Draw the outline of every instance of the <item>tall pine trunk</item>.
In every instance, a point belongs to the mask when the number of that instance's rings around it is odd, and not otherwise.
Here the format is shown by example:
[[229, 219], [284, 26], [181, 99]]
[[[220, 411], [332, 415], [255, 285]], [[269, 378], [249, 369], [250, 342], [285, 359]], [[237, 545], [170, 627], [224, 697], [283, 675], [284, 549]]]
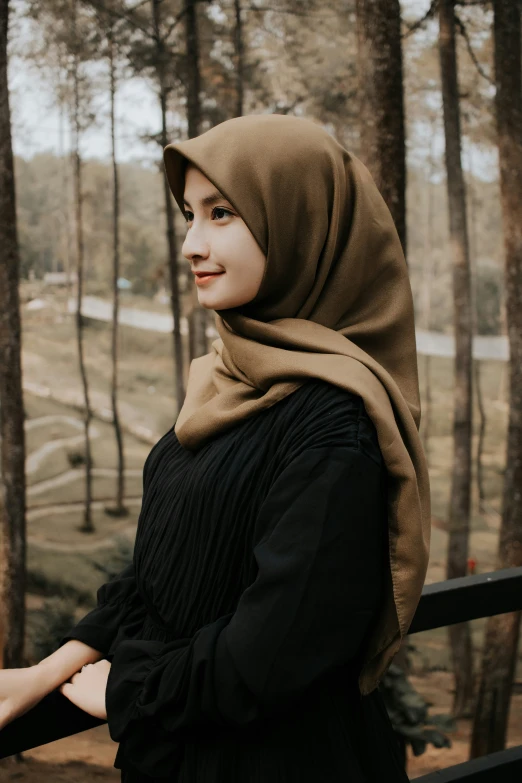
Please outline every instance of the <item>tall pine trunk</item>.
[[[480, 359], [473, 357], [472, 362], [473, 380], [476, 396], [479, 421], [479, 427], [475, 460], [476, 470], [479, 514], [486, 513], [483, 456], [487, 422], [482, 389], [482, 367]], [[475, 194], [474, 175], [471, 151], [469, 157], [469, 184], [467, 189], [469, 194], [470, 240], [470, 252], [476, 271], [478, 254], [477, 223], [477, 212]], [[473, 282], [476, 276], [472, 275], [472, 293], [474, 325], [472, 334], [478, 334], [479, 330], [478, 317], [478, 299], [476, 283]]]
[[236, 83], [236, 116], [242, 116], [244, 111], [244, 53], [243, 30], [241, 0], [234, 0], [235, 23], [234, 28], [234, 40]]
[[[166, 233], [168, 252], [168, 261], [171, 295], [171, 306], [173, 318], [173, 337], [175, 376], [175, 387], [177, 410], [179, 414], [185, 398], [183, 348], [181, 334], [181, 307], [178, 274], [178, 255], [175, 228], [173, 204], [165, 171], [163, 177], [166, 220]], [[167, 86], [166, 71], [168, 55], [161, 31], [161, 0], [151, 0], [154, 37], [156, 45], [156, 76], [158, 81], [161, 113], [161, 144], [163, 149], [168, 143], [167, 124]]]
[[[392, 215], [406, 258], [406, 179], [402, 49], [401, 38], [401, 12], [399, 0], [356, 0], [358, 97], [359, 101], [360, 156], [370, 171]], [[407, 637], [394, 661], [407, 673], [409, 669]]]
[[[449, 208], [450, 238], [453, 266], [454, 321], [456, 348], [454, 367], [455, 379], [453, 424], [453, 457], [449, 514], [449, 534], [446, 579], [466, 576], [468, 565], [470, 514], [472, 450], [472, 327], [471, 280], [466, 207], [466, 195], [461, 160], [461, 134], [455, 32], [454, 0], [439, 0], [439, 46], [444, 118], [445, 156]], [[471, 716], [473, 695], [473, 661], [471, 633], [468, 623], [460, 623], [448, 627], [455, 683], [453, 713], [457, 717]]]
[[[434, 277], [433, 251], [434, 245], [434, 188], [432, 180], [435, 168], [434, 147], [435, 127], [432, 119], [432, 142], [430, 148], [427, 189], [427, 207], [424, 254], [422, 272], [421, 315], [422, 327], [429, 331], [432, 325], [432, 299], [431, 295]], [[430, 465], [431, 457], [432, 382], [432, 364], [430, 355], [424, 355], [424, 375], [425, 395], [422, 410], [422, 426], [421, 430], [423, 441], [423, 445], [428, 465]]]
[[80, 44], [77, 33], [76, 20], [78, 0], [74, 0], [72, 12], [73, 42], [74, 51], [73, 82], [74, 102], [73, 107], [74, 147], [73, 151], [76, 221], [77, 282], [76, 330], [79, 366], [84, 399], [85, 466], [85, 500], [83, 524], [78, 528], [82, 532], [91, 533], [95, 530], [92, 519], [92, 461], [89, 430], [92, 414], [90, 405], [89, 388], [84, 354], [83, 331], [83, 321], [81, 311], [83, 293], [84, 263], [83, 210], [82, 165], [79, 145], [81, 132], [79, 82], [79, 48]]
[[[188, 137], [192, 138], [200, 134], [201, 124], [201, 103], [200, 98], [201, 80], [199, 60], [199, 39], [197, 17], [196, 0], [184, 0], [184, 16], [186, 51], [186, 72], [187, 94], [186, 101], [187, 111]], [[208, 352], [208, 342], [206, 332], [210, 319], [208, 310], [200, 306], [197, 294], [197, 289], [193, 280], [191, 292], [191, 310], [189, 316], [189, 361]]]
[[392, 215], [406, 256], [406, 209], [405, 204], [406, 178], [402, 48], [401, 41], [401, 14], [399, 0], [356, 0], [358, 49], [357, 58], [360, 110], [360, 156], [369, 169]]
[[[522, 207], [522, 89], [521, 26], [519, 5], [511, 0], [494, 0], [494, 48], [496, 92], [495, 102], [499, 152], [501, 203], [504, 229], [506, 313], [510, 353], [509, 412], [501, 523], [496, 568], [520, 567], [522, 563]], [[516, 664], [520, 625], [520, 611], [489, 617], [486, 627], [479, 691], [473, 727], [470, 754], [471, 758], [501, 750], [506, 747], [507, 726]]]
[[9, 4], [8, 0], [0, 0], [0, 270], [0, 454], [1, 466], [0, 489], [0, 516], [2, 547], [0, 569], [0, 667], [16, 668], [25, 666], [24, 647], [26, 577], [26, 504], [24, 415], [21, 361], [21, 326], [19, 292], [19, 258], [9, 96], [7, 47]]
[[124, 505], [125, 464], [122, 432], [120, 424], [118, 406], [118, 335], [119, 293], [118, 282], [120, 275], [120, 243], [119, 239], [120, 217], [119, 182], [119, 175], [116, 154], [115, 121], [115, 104], [116, 84], [114, 54], [114, 32], [112, 24], [108, 30], [109, 61], [110, 73], [110, 107], [111, 129], [111, 149], [113, 176], [113, 306], [111, 354], [112, 358], [111, 398], [113, 418], [113, 424], [117, 448], [117, 483], [115, 508], [110, 511], [118, 516], [125, 516], [128, 512]]

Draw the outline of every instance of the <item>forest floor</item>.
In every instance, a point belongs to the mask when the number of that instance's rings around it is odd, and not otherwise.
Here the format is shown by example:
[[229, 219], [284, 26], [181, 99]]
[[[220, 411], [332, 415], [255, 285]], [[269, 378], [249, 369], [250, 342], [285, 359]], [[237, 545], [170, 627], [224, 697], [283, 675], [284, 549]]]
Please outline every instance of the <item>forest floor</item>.
[[[66, 586], [80, 594], [93, 596], [104, 579], [100, 572], [117, 556], [123, 539], [132, 547], [141, 501], [143, 464], [152, 444], [172, 425], [176, 417], [173, 390], [172, 336], [124, 327], [120, 331], [120, 412], [125, 429], [127, 517], [117, 518], [108, 514], [116, 488], [116, 447], [110, 419], [110, 325], [88, 321], [85, 336], [87, 367], [96, 415], [90, 427], [94, 469], [93, 488], [95, 533], [80, 533], [84, 494], [83, 469], [74, 460], [83, 453], [83, 425], [80, 412], [81, 390], [72, 317], [65, 314], [64, 301], [50, 297], [46, 308], [23, 310], [23, 363], [26, 406], [28, 531], [27, 559], [31, 590], [26, 596], [28, 662], [35, 662], [32, 649], [35, 621], [54, 586]], [[450, 482], [453, 361], [431, 357], [429, 369], [424, 356], [419, 359], [422, 400], [429, 382], [431, 394], [428, 453], [432, 494], [432, 533], [427, 583], [444, 580], [448, 536], [446, 521]], [[469, 554], [477, 561], [477, 574], [495, 569], [507, 419], [505, 389], [498, 362], [481, 362], [481, 383], [487, 417], [483, 458], [487, 513], [479, 513], [475, 465]], [[116, 750], [105, 725], [24, 753], [23, 764], [11, 758], [0, 762], [0, 782], [14, 780], [35, 783], [45, 779], [58, 782], [119, 781], [119, 771], [112, 767]], [[430, 712], [449, 712], [452, 694], [447, 628], [411, 636], [415, 648], [411, 655], [413, 667], [412, 683], [432, 704]], [[419, 757], [408, 756], [408, 772], [411, 778], [467, 760], [471, 721], [459, 719], [451, 748], [429, 748]], [[522, 743], [522, 696], [517, 685], [512, 701], [508, 745]], [[479, 666], [485, 619], [470, 622], [477, 670]], [[75, 611], [78, 618], [84, 615], [88, 606], [78, 599]], [[519, 655], [516, 680], [522, 682], [522, 659]], [[474, 455], [478, 438], [478, 421], [474, 425]]]

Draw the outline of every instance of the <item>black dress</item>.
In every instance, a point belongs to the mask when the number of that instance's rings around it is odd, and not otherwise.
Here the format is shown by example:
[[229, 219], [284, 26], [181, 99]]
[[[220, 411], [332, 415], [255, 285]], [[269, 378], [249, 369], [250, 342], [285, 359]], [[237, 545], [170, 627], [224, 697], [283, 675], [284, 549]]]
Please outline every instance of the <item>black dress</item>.
[[361, 699], [356, 683], [369, 627], [381, 600], [387, 556], [386, 471], [373, 424], [360, 397], [314, 378], [274, 406], [234, 426], [193, 453], [181, 446], [172, 428], [154, 445], [144, 465], [144, 492], [131, 565], [97, 591], [98, 604], [60, 642], [76, 638], [99, 650], [112, 662], [105, 695], [110, 736], [119, 743], [114, 765], [126, 783], [149, 783], [156, 780], [184, 783], [397, 783], [409, 780], [401, 766], [398, 745], [379, 690]]

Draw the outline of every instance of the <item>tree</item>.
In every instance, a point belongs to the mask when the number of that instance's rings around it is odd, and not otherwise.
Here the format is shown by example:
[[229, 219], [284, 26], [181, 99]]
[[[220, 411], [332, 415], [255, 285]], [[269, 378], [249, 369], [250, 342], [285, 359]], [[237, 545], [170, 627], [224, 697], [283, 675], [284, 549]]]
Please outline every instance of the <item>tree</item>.
[[358, 43], [357, 58], [360, 116], [360, 155], [372, 174], [391, 212], [406, 256], [406, 210], [405, 201], [406, 179], [404, 105], [403, 96], [403, 74], [401, 32], [401, 13], [399, 0], [356, 0]]
[[[470, 261], [466, 209], [466, 197], [461, 158], [461, 136], [455, 27], [454, 0], [439, 0], [439, 48], [443, 104], [446, 166], [451, 248], [453, 261], [453, 297], [456, 352], [454, 365], [455, 379], [453, 422], [453, 457], [449, 514], [449, 534], [446, 578], [450, 579], [467, 575], [471, 494], [472, 397], [472, 321]], [[471, 715], [473, 691], [473, 664], [471, 635], [468, 623], [460, 623], [448, 627], [455, 680], [453, 711], [456, 716]]]
[[[120, 0], [88, 0], [88, 4], [100, 14], [107, 14], [114, 20], [119, 20], [123, 23], [120, 29], [126, 37], [125, 55], [135, 75], [147, 76], [155, 85], [159, 101], [161, 117], [161, 129], [153, 138], [163, 149], [169, 142], [167, 117], [169, 98], [175, 88], [186, 87], [179, 74], [180, 70], [177, 33], [185, 14], [185, 7], [180, 13], [177, 9], [177, 4], [165, 3], [161, 0], [145, 0], [130, 7]], [[161, 169], [163, 173], [163, 191], [166, 223], [167, 265], [169, 272], [173, 321], [174, 384], [178, 413], [183, 404], [185, 395], [183, 376], [184, 372], [183, 349], [181, 333], [181, 302], [180, 298], [178, 253], [173, 204], [162, 162]]]
[[[505, 249], [504, 272], [506, 299], [506, 314], [510, 352], [509, 411], [501, 523], [496, 568], [500, 569], [522, 565], [522, 264], [522, 213], [520, 200], [522, 172], [522, 74], [520, 6], [512, 0], [494, 0], [494, 57], [496, 90], [495, 101], [499, 154], [500, 180]], [[470, 754], [471, 758], [505, 749], [507, 726], [520, 630], [520, 611], [489, 617], [486, 627], [478, 697], [473, 726]]]
[[237, 100], [235, 116], [242, 116], [244, 112], [244, 82], [245, 78], [244, 55], [244, 41], [243, 28], [241, 0], [234, 0], [234, 10], [235, 14], [234, 35], [235, 69], [236, 79], [236, 94]]
[[113, 423], [116, 441], [118, 458], [116, 502], [115, 507], [111, 512], [119, 516], [125, 516], [128, 512], [124, 505], [125, 464], [122, 432], [120, 424], [118, 408], [118, 342], [119, 288], [118, 283], [120, 275], [120, 215], [119, 174], [116, 154], [115, 105], [116, 85], [115, 58], [114, 23], [109, 21], [107, 31], [108, 54], [110, 75], [110, 114], [111, 136], [111, 150], [113, 181], [113, 309], [111, 355], [112, 359], [111, 400], [113, 416]]
[[71, 23], [71, 39], [70, 44], [73, 55], [72, 77], [73, 85], [73, 112], [74, 146], [73, 152], [74, 168], [74, 181], [76, 220], [77, 283], [76, 327], [79, 367], [84, 399], [84, 408], [83, 412], [85, 441], [85, 500], [83, 524], [80, 528], [81, 532], [91, 533], [95, 530], [92, 519], [92, 459], [89, 430], [92, 415], [86, 366], [84, 353], [83, 334], [83, 319], [81, 311], [84, 279], [84, 250], [83, 217], [82, 163], [80, 151], [81, 120], [80, 85], [80, 56], [81, 40], [78, 34], [77, 16], [78, 8], [78, 0], [73, 0]]
[[[401, 29], [401, 12], [399, 0], [356, 0], [357, 34], [357, 63], [360, 146], [359, 155], [370, 171], [391, 213], [406, 257], [406, 166]], [[407, 644], [405, 639], [396, 661], [407, 672]]]
[[[186, 96], [188, 137], [192, 138], [198, 135], [201, 131], [202, 114], [200, 93], [201, 85], [198, 22], [196, 0], [184, 0], [183, 12], [184, 11], [186, 82]], [[195, 285], [192, 281], [191, 310], [189, 314], [189, 361], [199, 356], [206, 354], [208, 349], [206, 330], [209, 319], [209, 312], [200, 306]]]
[[[178, 253], [172, 200], [165, 172], [163, 178], [167, 229], [168, 263], [170, 277], [171, 303], [174, 324], [173, 329], [175, 373], [175, 381], [177, 408], [179, 413], [183, 404], [185, 395], [183, 375], [183, 350], [180, 325], [181, 319], [181, 307], [179, 287], [178, 264]], [[169, 143], [167, 124], [167, 108], [169, 89], [167, 78], [167, 68], [169, 63], [168, 34], [162, 34], [161, 0], [151, 0], [151, 7], [153, 26], [153, 37], [155, 52], [153, 63], [159, 89], [159, 95], [161, 111], [161, 123], [160, 141], [162, 149]]]
[[19, 257], [8, 79], [8, 57], [7, 52], [9, 0], [0, 0], [0, 265], [0, 448], [1, 470], [0, 493], [0, 520], [2, 528], [2, 553], [0, 611], [0, 665], [7, 668], [24, 666], [25, 596], [26, 584], [26, 507], [24, 415], [21, 361], [21, 326], [19, 292]]

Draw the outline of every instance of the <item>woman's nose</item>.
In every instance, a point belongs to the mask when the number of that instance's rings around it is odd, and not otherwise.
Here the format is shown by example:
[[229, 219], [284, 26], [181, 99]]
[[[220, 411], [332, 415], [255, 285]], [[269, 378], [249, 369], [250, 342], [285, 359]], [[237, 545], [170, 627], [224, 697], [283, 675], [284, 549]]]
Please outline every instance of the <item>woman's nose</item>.
[[183, 243], [181, 251], [184, 257], [191, 261], [193, 257], [203, 258], [209, 257], [209, 245], [202, 230], [195, 230], [195, 225], [193, 225], [187, 234]]

